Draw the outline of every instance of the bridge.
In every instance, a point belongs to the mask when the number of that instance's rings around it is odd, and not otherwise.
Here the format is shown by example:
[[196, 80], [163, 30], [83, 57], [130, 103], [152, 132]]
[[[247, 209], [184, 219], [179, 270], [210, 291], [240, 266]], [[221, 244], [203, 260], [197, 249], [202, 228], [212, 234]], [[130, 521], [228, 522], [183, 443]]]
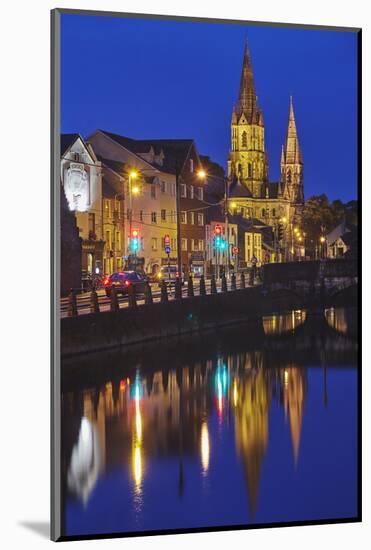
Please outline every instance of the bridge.
[[264, 301], [269, 309], [274, 309], [304, 308], [309, 310], [347, 305], [353, 306], [357, 305], [358, 293], [358, 280], [357, 261], [344, 259], [334, 259], [330, 260], [324, 260], [270, 264], [263, 266], [262, 271], [262, 293]]

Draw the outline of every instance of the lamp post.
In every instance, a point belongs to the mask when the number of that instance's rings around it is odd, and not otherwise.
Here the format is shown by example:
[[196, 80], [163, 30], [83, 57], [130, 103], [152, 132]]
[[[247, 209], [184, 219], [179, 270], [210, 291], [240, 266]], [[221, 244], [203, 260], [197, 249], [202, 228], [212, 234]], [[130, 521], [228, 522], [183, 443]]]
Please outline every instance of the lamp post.
[[[230, 257], [229, 227], [228, 211], [229, 191], [229, 180], [227, 177], [223, 177], [212, 175], [211, 177], [224, 182], [224, 215], [225, 229], [227, 250], [226, 257], [226, 274], [229, 275]], [[208, 175], [204, 170], [199, 170], [197, 174], [200, 179], [205, 180], [207, 179]]]
[[181, 231], [180, 208], [180, 175], [179, 166], [176, 162], [175, 172], [176, 180], [176, 219], [177, 241], [177, 257], [178, 275], [180, 280], [182, 280], [182, 271], [181, 254], [182, 250], [181, 241]]

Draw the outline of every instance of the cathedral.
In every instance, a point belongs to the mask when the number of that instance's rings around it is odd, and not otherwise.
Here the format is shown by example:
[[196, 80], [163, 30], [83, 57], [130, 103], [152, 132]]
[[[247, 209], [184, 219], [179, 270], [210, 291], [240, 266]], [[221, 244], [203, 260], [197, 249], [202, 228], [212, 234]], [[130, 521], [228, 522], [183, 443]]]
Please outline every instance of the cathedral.
[[280, 180], [276, 182], [269, 182], [268, 159], [264, 141], [264, 121], [262, 111], [258, 104], [249, 49], [246, 41], [240, 85], [238, 104], [233, 109], [231, 123], [231, 147], [228, 163], [228, 176], [231, 183], [229, 194], [230, 198], [229, 205], [231, 213], [239, 214], [248, 219], [256, 219], [273, 228], [274, 239], [280, 240], [278, 228], [281, 224], [283, 237], [279, 244], [285, 250], [290, 243], [291, 254], [294, 252], [294, 228], [300, 227], [304, 200], [303, 175], [303, 161], [298, 138], [292, 98], [290, 96], [288, 124], [286, 139], [282, 149], [280, 167]]

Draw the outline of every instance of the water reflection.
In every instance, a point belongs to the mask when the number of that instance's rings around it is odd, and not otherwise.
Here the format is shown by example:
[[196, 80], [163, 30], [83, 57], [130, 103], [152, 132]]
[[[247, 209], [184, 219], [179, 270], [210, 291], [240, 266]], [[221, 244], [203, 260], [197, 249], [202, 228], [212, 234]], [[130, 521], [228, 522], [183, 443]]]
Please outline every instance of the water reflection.
[[291, 313], [277, 314], [263, 317], [263, 328], [266, 335], [280, 335], [289, 332], [293, 332], [299, 326], [305, 322], [306, 318], [306, 312], [302, 310], [293, 310]]
[[[120, 498], [128, 498], [126, 511], [116, 525], [117, 530], [182, 527], [202, 525], [220, 525], [214, 499], [218, 499], [221, 508], [230, 506], [224, 497], [218, 497], [219, 484], [222, 492], [231, 491], [234, 486], [231, 480], [240, 472], [244, 483], [247, 506], [235, 509], [236, 522], [275, 521], [267, 501], [263, 501], [259, 494], [264, 477], [264, 465], [268, 459], [270, 469], [275, 459], [284, 463], [289, 481], [295, 487], [300, 464], [304, 422], [308, 396], [312, 391], [312, 402], [307, 422], [327, 422], [322, 415], [323, 399], [328, 402], [327, 357], [318, 349], [317, 362], [308, 367], [298, 361], [306, 337], [313, 347], [313, 328], [304, 312], [292, 312], [262, 321], [266, 336], [290, 332], [301, 325], [309, 334], [298, 333], [297, 340], [282, 348], [280, 342], [270, 348], [268, 340], [261, 346], [246, 351], [225, 345], [205, 350], [201, 343], [193, 348], [186, 357], [167, 362], [175, 368], [168, 368], [152, 354], [152, 370], [136, 361], [134, 371], [128, 363], [110, 381], [99, 382], [87, 389], [74, 389], [72, 382], [63, 395], [64, 440], [63, 447], [65, 459], [69, 465], [66, 479], [67, 493], [65, 505], [67, 518], [73, 497], [85, 505], [91, 501], [91, 523], [86, 524], [95, 532], [105, 532], [105, 517], [112, 504], [109, 490], [104, 488], [108, 474], [122, 472], [116, 483], [121, 487]], [[320, 340], [332, 354], [337, 336], [327, 332]], [[65, 531], [76, 532], [84, 527], [77, 520], [68, 519]], [[356, 426], [330, 424], [331, 431], [339, 429], [339, 434]], [[198, 515], [193, 518], [193, 501], [203, 503]], [[102, 510], [101, 526], [93, 523], [97, 508]], [[312, 367], [325, 367], [325, 376], [318, 378]], [[318, 426], [306, 433], [308, 448]], [[158, 509], [169, 510], [153, 526]], [[74, 417], [80, 420], [79, 430], [72, 428]], [[336, 379], [332, 379], [331, 391], [336, 392]], [[291, 448], [289, 455], [285, 445], [286, 436]], [[355, 366], [354, 355], [347, 366]], [[275, 512], [280, 518], [282, 503]], [[125, 486], [126, 473], [131, 481]], [[233, 491], [239, 494], [241, 483]], [[186, 508], [176, 508], [184, 501]], [[226, 507], [223, 518], [230, 512]], [[326, 314], [327, 323], [332, 316]], [[136, 518], [131, 520], [130, 510]]]

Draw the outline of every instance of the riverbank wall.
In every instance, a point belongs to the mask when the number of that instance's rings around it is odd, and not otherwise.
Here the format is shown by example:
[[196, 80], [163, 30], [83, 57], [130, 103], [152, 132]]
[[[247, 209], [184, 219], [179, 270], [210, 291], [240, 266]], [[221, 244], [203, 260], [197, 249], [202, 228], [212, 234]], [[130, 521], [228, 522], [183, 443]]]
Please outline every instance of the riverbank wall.
[[173, 300], [166, 303], [156, 303], [121, 309], [117, 311], [102, 312], [61, 319], [61, 354], [64, 356], [97, 351], [149, 341], [159, 340], [210, 330], [257, 318], [263, 314], [261, 287], [252, 287], [231, 292], [185, 298], [181, 300]]

